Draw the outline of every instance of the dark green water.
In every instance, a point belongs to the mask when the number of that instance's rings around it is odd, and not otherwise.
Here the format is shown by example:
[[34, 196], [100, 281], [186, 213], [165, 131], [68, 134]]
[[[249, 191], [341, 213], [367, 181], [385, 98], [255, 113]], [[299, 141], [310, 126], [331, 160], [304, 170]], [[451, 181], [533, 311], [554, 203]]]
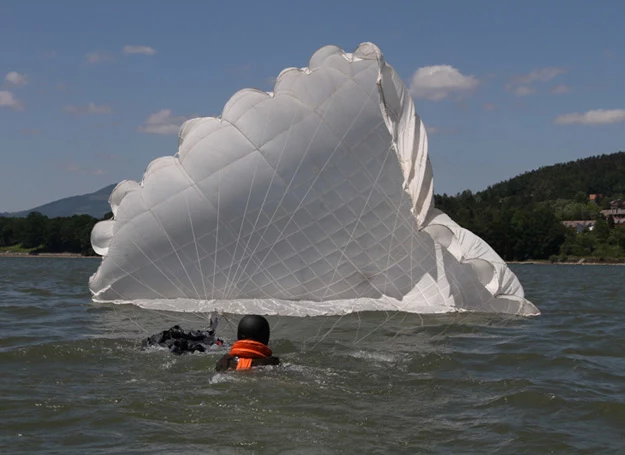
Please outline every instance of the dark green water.
[[[215, 453], [220, 454], [292, 453], [519, 454], [625, 454], [625, 268], [616, 266], [513, 265], [529, 297], [544, 313], [538, 318], [522, 319], [465, 315], [426, 316], [370, 313], [341, 318], [272, 319], [272, 347], [285, 363], [284, 367], [245, 373], [215, 374], [214, 363], [223, 351], [177, 357], [164, 350], [141, 351], [140, 338], [180, 322], [185, 328], [199, 328], [207, 321], [199, 316], [146, 311], [134, 307], [91, 304], [87, 279], [97, 268], [98, 259], [0, 258], [0, 454], [58, 453], [63, 454]], [[221, 321], [221, 335], [231, 340], [237, 317]]]

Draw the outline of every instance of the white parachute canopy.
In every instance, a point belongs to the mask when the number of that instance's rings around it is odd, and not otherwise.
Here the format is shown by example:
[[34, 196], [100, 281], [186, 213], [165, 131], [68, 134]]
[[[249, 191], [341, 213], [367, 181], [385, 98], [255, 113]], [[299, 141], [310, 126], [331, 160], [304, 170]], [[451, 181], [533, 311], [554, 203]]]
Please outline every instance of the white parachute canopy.
[[537, 315], [539, 310], [525, 298], [520, 282], [488, 244], [433, 207], [433, 176], [427, 153], [427, 135], [406, 87], [375, 45], [364, 42], [351, 55], [334, 46], [323, 47], [313, 55], [307, 68], [282, 70], [271, 93], [249, 89], [239, 91], [228, 101], [220, 117], [195, 118], [182, 125], [179, 134], [178, 154], [159, 158], [149, 164], [141, 183], [123, 180], [113, 191], [109, 199], [115, 218], [96, 224], [91, 239], [94, 250], [104, 258], [89, 283], [94, 302], [131, 302], [144, 307], [181, 311], [274, 314], [290, 316], [331, 315], [370, 310], [430, 313], [469, 311]]

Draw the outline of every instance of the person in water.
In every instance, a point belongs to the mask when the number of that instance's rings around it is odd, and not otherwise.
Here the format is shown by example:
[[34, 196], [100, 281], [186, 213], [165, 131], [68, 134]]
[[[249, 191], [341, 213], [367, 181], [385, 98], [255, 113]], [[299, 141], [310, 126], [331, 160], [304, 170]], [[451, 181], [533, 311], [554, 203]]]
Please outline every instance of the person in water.
[[272, 351], [268, 346], [270, 335], [270, 329], [268, 321], [262, 316], [258, 315], [246, 315], [239, 322], [237, 333], [237, 340], [232, 346], [229, 352], [219, 360], [216, 365], [216, 371], [237, 370], [246, 370], [256, 366], [273, 365], [280, 365], [280, 359], [272, 355]]

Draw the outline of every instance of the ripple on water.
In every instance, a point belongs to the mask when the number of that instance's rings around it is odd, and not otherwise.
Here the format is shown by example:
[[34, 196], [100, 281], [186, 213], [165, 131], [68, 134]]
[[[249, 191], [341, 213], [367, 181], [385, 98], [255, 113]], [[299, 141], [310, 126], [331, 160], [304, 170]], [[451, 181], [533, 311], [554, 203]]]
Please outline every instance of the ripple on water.
[[[163, 349], [141, 351], [140, 339], [178, 323], [193, 329], [206, 323], [206, 318], [136, 309], [129, 307], [91, 304], [85, 284], [99, 261], [28, 259], [10, 263], [0, 257], [0, 409], [3, 419], [0, 441], [1, 453], [198, 453], [390, 453], [621, 454], [625, 411], [625, 318], [620, 299], [625, 292], [621, 268], [513, 265], [531, 299], [542, 309], [541, 317], [527, 319], [465, 314], [447, 315], [365, 314], [340, 318], [272, 318], [272, 346], [284, 365], [243, 374], [215, 373], [214, 364], [227, 349], [178, 357]], [[227, 339], [235, 337], [236, 317], [219, 328]]]

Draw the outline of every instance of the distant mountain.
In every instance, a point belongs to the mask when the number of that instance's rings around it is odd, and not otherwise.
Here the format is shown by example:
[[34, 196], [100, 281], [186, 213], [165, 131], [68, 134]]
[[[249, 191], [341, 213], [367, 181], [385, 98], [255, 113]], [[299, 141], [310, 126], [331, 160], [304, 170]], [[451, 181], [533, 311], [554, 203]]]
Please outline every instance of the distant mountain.
[[92, 193], [64, 198], [44, 205], [27, 210], [18, 212], [14, 212], [0, 213], [0, 216], [17, 217], [24, 217], [33, 212], [39, 212], [51, 218], [58, 217], [68, 217], [74, 215], [87, 214], [97, 218], [102, 218], [105, 214], [111, 210], [108, 201], [109, 196], [116, 185], [112, 184]]

